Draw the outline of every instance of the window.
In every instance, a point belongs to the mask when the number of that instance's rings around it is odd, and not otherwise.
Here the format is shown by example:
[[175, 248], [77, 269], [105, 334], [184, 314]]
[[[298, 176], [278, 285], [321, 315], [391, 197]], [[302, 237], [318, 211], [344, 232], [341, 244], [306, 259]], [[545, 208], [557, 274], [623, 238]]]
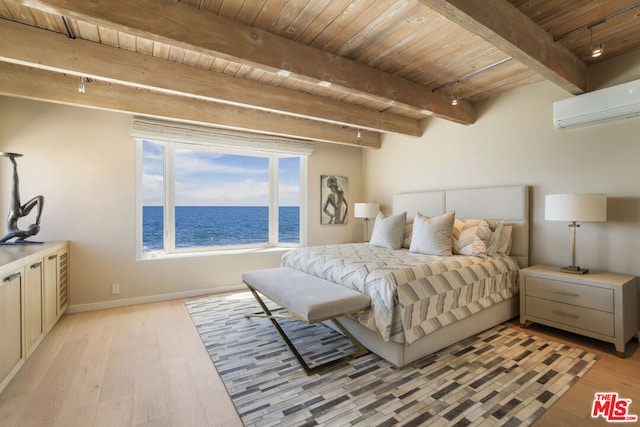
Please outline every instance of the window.
[[298, 245], [304, 242], [304, 189], [306, 170], [306, 156], [279, 150], [269, 152], [248, 148], [234, 148], [212, 144], [198, 144], [138, 138], [138, 258], [148, 258], [177, 253]]

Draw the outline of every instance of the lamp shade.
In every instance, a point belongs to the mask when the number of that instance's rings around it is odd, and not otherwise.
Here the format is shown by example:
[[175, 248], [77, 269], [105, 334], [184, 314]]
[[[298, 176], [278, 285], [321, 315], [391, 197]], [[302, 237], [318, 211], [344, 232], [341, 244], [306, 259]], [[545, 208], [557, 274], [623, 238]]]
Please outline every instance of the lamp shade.
[[607, 198], [606, 194], [554, 194], [545, 196], [545, 220], [555, 221], [580, 222], [606, 222], [607, 216]]
[[354, 203], [354, 217], [359, 218], [372, 218], [376, 217], [380, 209], [378, 203]]

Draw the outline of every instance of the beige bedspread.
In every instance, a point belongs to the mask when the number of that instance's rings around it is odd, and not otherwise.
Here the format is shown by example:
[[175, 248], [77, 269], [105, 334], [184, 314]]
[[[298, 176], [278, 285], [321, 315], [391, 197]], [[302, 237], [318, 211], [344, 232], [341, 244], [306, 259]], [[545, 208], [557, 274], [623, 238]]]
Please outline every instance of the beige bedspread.
[[352, 317], [371, 330], [378, 332], [385, 341], [404, 342], [409, 344], [437, 329], [469, 316], [483, 309], [517, 295], [518, 291], [518, 261], [510, 257], [492, 257], [485, 259], [472, 256], [459, 256], [441, 257], [412, 253], [405, 249], [393, 250], [372, 246], [365, 243], [308, 247], [295, 249], [283, 256], [281, 265], [306, 272], [367, 294], [372, 298], [372, 309]]

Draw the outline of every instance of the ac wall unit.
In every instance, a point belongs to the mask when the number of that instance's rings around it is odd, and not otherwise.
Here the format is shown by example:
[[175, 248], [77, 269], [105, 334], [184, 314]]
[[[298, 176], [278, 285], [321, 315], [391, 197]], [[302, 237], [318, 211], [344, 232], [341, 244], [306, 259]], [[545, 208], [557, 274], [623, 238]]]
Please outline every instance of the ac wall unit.
[[576, 96], [572, 98], [554, 102], [553, 110], [554, 124], [557, 129], [590, 124], [606, 120], [625, 118], [640, 115], [640, 79], [630, 82]]

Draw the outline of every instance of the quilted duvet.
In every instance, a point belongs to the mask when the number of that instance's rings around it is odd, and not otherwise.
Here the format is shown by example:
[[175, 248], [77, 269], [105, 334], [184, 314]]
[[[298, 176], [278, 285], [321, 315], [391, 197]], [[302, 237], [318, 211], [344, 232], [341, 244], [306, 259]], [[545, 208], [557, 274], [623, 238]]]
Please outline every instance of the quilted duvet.
[[379, 333], [384, 340], [410, 344], [441, 327], [448, 325], [518, 294], [518, 264], [517, 259], [505, 256], [484, 259], [473, 256], [432, 256], [409, 252], [405, 249], [394, 250], [372, 246], [362, 243], [308, 247], [292, 250], [283, 256], [281, 266], [297, 269], [369, 295], [372, 302], [371, 310], [352, 316], [355, 320], [370, 329]]

